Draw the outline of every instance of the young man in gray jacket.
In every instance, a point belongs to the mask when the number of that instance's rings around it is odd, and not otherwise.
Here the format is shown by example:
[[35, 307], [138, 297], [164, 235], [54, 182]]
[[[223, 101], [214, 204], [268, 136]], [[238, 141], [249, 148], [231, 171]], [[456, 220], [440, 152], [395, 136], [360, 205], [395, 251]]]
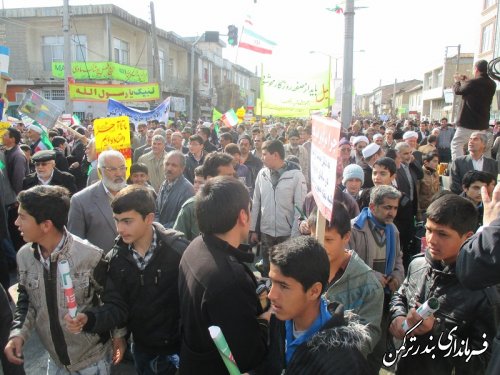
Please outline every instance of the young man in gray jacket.
[[103, 254], [102, 250], [71, 234], [65, 228], [70, 204], [69, 193], [65, 188], [57, 186], [36, 186], [19, 194], [19, 214], [16, 224], [27, 244], [20, 249], [17, 255], [19, 286], [19, 295], [13, 325], [5, 351], [6, 359], [15, 364], [23, 364], [23, 347], [34, 328], [49, 355], [47, 374], [77, 373], [82, 375], [97, 374], [105, 375], [110, 373], [110, 359], [111, 355], [109, 335], [99, 335], [85, 332], [75, 335], [64, 329], [64, 317], [68, 311], [62, 279], [58, 271], [59, 263], [66, 260], [69, 264], [69, 274], [72, 281], [77, 311], [82, 311], [98, 302], [97, 288], [104, 283], [106, 265], [102, 260]]
[[262, 149], [262, 158], [265, 167], [260, 170], [257, 176], [254, 190], [250, 229], [251, 233], [250, 243], [257, 243], [259, 232], [261, 237], [261, 247], [265, 277], [269, 271], [269, 248], [288, 239], [292, 236], [299, 236], [298, 225], [298, 215], [295, 207], [302, 207], [307, 191], [306, 180], [298, 165], [284, 161], [285, 151], [283, 144], [278, 139], [264, 142]]

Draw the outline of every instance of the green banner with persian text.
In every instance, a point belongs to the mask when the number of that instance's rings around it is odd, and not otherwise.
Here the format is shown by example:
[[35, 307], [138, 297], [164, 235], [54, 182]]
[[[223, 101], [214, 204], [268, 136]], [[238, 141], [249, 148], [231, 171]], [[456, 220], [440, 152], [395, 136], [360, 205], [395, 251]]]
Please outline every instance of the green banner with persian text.
[[261, 86], [260, 99], [255, 112], [260, 115], [262, 110], [262, 116], [289, 117], [309, 117], [311, 113], [327, 108], [331, 105], [333, 101], [330, 97], [330, 81], [328, 71], [298, 71], [293, 74], [285, 74], [277, 70], [265, 72], [261, 79]]
[[[112, 62], [72, 62], [72, 77], [77, 80], [118, 80], [127, 82], [148, 83], [148, 74], [147, 70], [136, 68]], [[52, 73], [54, 77], [64, 79], [64, 62], [52, 62]]]

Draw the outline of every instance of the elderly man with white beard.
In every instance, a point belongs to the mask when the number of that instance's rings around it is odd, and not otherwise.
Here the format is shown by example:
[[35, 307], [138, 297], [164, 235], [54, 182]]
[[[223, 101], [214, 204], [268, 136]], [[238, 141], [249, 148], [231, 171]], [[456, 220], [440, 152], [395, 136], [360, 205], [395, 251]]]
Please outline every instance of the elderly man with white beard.
[[96, 246], [107, 252], [113, 247], [117, 232], [110, 203], [116, 194], [126, 186], [126, 164], [124, 156], [120, 152], [113, 150], [108, 150], [101, 153], [98, 158], [97, 166], [101, 176], [101, 181], [86, 188], [73, 196], [70, 205], [68, 224], [68, 231], [77, 236], [87, 240]]

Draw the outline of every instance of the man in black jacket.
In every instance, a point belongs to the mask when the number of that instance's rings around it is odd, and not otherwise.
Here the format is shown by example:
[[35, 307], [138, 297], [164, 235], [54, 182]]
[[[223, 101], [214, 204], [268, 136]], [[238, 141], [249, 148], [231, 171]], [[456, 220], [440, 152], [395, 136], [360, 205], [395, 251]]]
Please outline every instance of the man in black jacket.
[[489, 129], [490, 108], [496, 89], [496, 83], [487, 75], [487, 69], [488, 63], [484, 60], [480, 60], [475, 63], [474, 70], [474, 78], [468, 80], [466, 76], [455, 74], [454, 78], [455, 82], [453, 88], [455, 95], [461, 95], [463, 100], [456, 124], [457, 129], [451, 143], [452, 160], [460, 156], [464, 155], [464, 146], [473, 131], [483, 131]]
[[[386, 355], [386, 359], [394, 363], [398, 357], [396, 374], [421, 374], [425, 373], [446, 374], [483, 374], [488, 363], [490, 352], [489, 348], [495, 332], [498, 315], [496, 308], [498, 301], [498, 294], [494, 288], [482, 288], [476, 291], [466, 290], [457, 279], [456, 262], [461, 246], [473, 234], [477, 221], [477, 211], [470, 201], [452, 194], [447, 194], [433, 202], [427, 209], [426, 236], [428, 247], [425, 255], [418, 256], [411, 262], [405, 281], [392, 298], [390, 305], [392, 320], [389, 330], [394, 337], [403, 341], [403, 345], [397, 352]], [[416, 310], [423, 303], [433, 297], [439, 301], [438, 309], [430, 317], [421, 317]], [[402, 327], [405, 320], [412, 331], [406, 337], [406, 330]]]
[[250, 222], [249, 205], [250, 201], [247, 189], [240, 181], [232, 177], [219, 177], [210, 179], [198, 193], [196, 207], [196, 215], [202, 236], [195, 238], [187, 248], [181, 259], [179, 277], [179, 288], [182, 338], [180, 375], [196, 374], [227, 375], [227, 370], [209, 334], [208, 328], [215, 325], [220, 327], [241, 372], [258, 371], [267, 353], [267, 321], [259, 319], [263, 311], [256, 292], [257, 284], [255, 277], [245, 264], [254, 261], [249, 246], [239, 245], [247, 241]]
[[[483, 229], [470, 238], [468, 241], [463, 244], [457, 260], [456, 269], [458, 279], [465, 287], [474, 290], [481, 289], [490, 286], [500, 284], [500, 184], [495, 188], [491, 197], [487, 194], [487, 190], [484, 186], [481, 191], [484, 208], [483, 225]], [[500, 327], [493, 342], [493, 353], [486, 374], [491, 375], [500, 374]]]
[[55, 166], [56, 151], [50, 150], [44, 150], [36, 153], [32, 158], [35, 165], [35, 172], [26, 176], [23, 181], [23, 191], [37, 185], [43, 185], [62, 186], [68, 189], [71, 195], [77, 191], [74, 176], [67, 172], [60, 172]]
[[[105, 295], [110, 303], [86, 311], [77, 315], [76, 319], [66, 319], [68, 329], [75, 334], [81, 329], [88, 332], [105, 332], [116, 327], [127, 328], [133, 335], [133, 353], [136, 370], [140, 374], [175, 374], [179, 365], [180, 332], [179, 327], [179, 298], [177, 292], [178, 269], [181, 255], [188, 244], [180, 232], [164, 229], [159, 223], [154, 223], [155, 202], [148, 189], [141, 186], [131, 185], [120, 191], [111, 203], [119, 235], [114, 247], [107, 255], [109, 263]], [[123, 357], [126, 345], [125, 335], [127, 330], [120, 329], [114, 333], [113, 345], [114, 349], [113, 363], [119, 363]], [[121, 309], [124, 304], [126, 308], [126, 320], [122, 320]]]

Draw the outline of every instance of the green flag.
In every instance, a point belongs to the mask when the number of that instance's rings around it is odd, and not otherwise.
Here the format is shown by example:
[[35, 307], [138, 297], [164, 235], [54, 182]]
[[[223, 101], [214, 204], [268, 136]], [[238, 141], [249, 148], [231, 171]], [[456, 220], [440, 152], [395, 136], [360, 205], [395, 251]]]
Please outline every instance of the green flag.
[[215, 107], [214, 109], [213, 107], [213, 111], [212, 122], [216, 122], [218, 120], [222, 117], [222, 113], [218, 112]]
[[223, 117], [222, 113], [218, 112], [214, 106], [213, 110], [212, 121], [214, 124], [214, 129], [218, 137], [219, 133], [219, 125], [217, 121]]
[[0, 162], [0, 170], [1, 170], [5, 169], [5, 165], [2, 161], [1, 159]]

